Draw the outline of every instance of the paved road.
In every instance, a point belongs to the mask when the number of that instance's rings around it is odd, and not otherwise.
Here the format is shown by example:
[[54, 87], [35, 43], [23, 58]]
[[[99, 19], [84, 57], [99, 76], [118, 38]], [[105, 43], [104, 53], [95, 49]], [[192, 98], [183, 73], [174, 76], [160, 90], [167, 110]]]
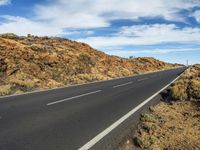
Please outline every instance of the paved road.
[[15, 96], [0, 98], [0, 150], [74, 150], [80, 148], [107, 128], [130, 111], [168, 84], [182, 73], [186, 69], [184, 68], [177, 69], [137, 76], [119, 79], [82, 85], [47, 91], [33, 93], [25, 95]]

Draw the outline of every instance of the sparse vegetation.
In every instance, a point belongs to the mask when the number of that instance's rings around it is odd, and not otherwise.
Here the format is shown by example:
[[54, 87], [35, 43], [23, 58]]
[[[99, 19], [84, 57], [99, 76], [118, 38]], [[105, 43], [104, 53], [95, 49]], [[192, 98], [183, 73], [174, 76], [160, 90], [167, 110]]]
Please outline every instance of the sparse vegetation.
[[184, 73], [181, 79], [180, 79], [172, 85], [171, 90], [172, 97], [176, 100], [187, 100], [200, 99], [200, 66], [198, 65], [197, 65], [190, 68]]
[[0, 95], [3, 95], [1, 96], [6, 95], [7, 95], [11, 93], [11, 85], [3, 85], [1, 86], [0, 87]]
[[120, 149], [123, 150], [145, 149], [150, 150], [195, 150], [200, 149], [200, 88], [200, 84], [199, 80], [200, 74], [200, 65], [195, 65], [185, 72], [180, 79], [171, 86], [170, 91], [171, 97], [176, 101], [166, 102], [162, 102], [154, 107], [150, 107], [150, 112], [142, 115], [140, 120], [142, 120], [138, 126], [138, 130], [133, 134], [132, 140], [127, 140], [130, 142], [124, 144]]
[[[142, 120], [138, 130], [133, 138], [133, 141], [136, 147], [143, 149], [161, 150], [168, 149], [192, 149], [190, 150], [200, 149], [200, 140], [199, 142], [200, 134], [200, 111], [196, 104], [192, 102], [188, 101], [184, 102], [176, 102], [172, 104], [168, 104], [163, 102], [154, 107], [154, 111], [149, 114], [144, 114], [153, 118], [154, 118], [153, 121], [146, 120]], [[155, 117], [157, 121], [154, 121]]]
[[5, 38], [14, 39], [19, 37], [15, 34], [11, 33], [6, 33], [4, 34], [0, 34], [0, 37]]
[[91, 65], [94, 66], [95, 64], [95, 62], [88, 54], [82, 53], [80, 54], [79, 55], [79, 60], [83, 62], [83, 63], [87, 65]]
[[[64, 86], [74, 84], [84, 83], [99, 80], [105, 80], [119, 77], [128, 76], [165, 69], [166, 67], [171, 68], [179, 66], [162, 62], [153, 58], [147, 58], [149, 57], [141, 58], [127, 59], [114, 56], [110, 56], [105, 54], [90, 47], [89, 45], [61, 38], [56, 38], [40, 37], [31, 35], [25, 36], [18, 36], [11, 33], [0, 35], [0, 77], [1, 75], [0, 85], [6, 85], [10, 84], [12, 89], [10, 94], [13, 94], [19, 90], [24, 92], [33, 90], [38, 89], [45, 89]], [[143, 62], [147, 62], [144, 64]]]
[[10, 83], [14, 84], [15, 85], [23, 87], [29, 89], [33, 88], [36, 84], [37, 81], [33, 79], [30, 79], [32, 78], [23, 73], [17, 73], [16, 75], [10, 76]]

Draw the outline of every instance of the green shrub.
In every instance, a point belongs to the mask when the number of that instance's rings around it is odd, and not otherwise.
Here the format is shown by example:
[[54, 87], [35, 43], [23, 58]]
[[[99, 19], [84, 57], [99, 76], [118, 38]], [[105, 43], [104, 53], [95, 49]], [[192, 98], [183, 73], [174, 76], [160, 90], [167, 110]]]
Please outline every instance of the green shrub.
[[148, 136], [150, 137], [147, 136], [145, 137], [136, 137], [134, 140], [137, 145], [143, 149], [152, 149], [153, 144], [155, 144], [158, 140], [158, 138], [154, 136]]
[[156, 122], [157, 120], [157, 116], [150, 114], [145, 114], [141, 115], [141, 118], [140, 118], [142, 122]]
[[11, 33], [6, 33], [4, 34], [0, 34], [0, 37], [10, 39], [15, 39], [19, 37], [15, 34]]

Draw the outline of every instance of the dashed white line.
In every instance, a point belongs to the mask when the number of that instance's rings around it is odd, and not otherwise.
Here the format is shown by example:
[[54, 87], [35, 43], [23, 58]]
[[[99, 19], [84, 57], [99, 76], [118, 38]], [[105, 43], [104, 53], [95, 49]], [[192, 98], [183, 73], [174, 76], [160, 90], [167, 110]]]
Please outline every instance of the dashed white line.
[[103, 90], [99, 90], [95, 91], [83, 94], [75, 96], [68, 98], [60, 100], [53, 102], [47, 104], [47, 106], [53, 105], [56, 104], [70, 100], [82, 97], [90, 95], [101, 92]]
[[178, 79], [179, 79], [181, 75], [179, 76], [175, 79], [160, 90], [144, 101], [136, 107], [134, 108], [122, 117], [107, 128], [92, 139], [80, 148], [78, 149], [81, 150], [87, 150], [91, 148], [93, 146], [103, 138], [114, 129], [122, 123], [137, 111], [146, 104], [159, 94], [161, 92], [171, 85], [174, 82]]
[[138, 79], [138, 81], [143, 81], [148, 79], [150, 78], [145, 78], [141, 79]]
[[116, 88], [127, 85], [132, 84], [132, 82], [128, 82], [126, 83], [114, 86], [112, 87], [115, 88]]

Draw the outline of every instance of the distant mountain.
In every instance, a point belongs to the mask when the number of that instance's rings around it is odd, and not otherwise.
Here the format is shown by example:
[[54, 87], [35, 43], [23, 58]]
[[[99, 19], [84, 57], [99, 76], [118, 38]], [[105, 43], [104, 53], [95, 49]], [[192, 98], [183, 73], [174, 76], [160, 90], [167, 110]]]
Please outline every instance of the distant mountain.
[[27, 37], [23, 36], [18, 36], [10, 33], [0, 35], [0, 95], [14, 94], [35, 90], [45, 89], [64, 86], [74, 84], [90, 82], [98, 80], [105, 80], [114, 78], [134, 75], [154, 71], [172, 68], [178, 66], [178, 65], [166, 63], [155, 59], [146, 57], [144, 58], [127, 59], [108, 55], [93, 48], [86, 44], [61, 38], [40, 37], [29, 35]]

